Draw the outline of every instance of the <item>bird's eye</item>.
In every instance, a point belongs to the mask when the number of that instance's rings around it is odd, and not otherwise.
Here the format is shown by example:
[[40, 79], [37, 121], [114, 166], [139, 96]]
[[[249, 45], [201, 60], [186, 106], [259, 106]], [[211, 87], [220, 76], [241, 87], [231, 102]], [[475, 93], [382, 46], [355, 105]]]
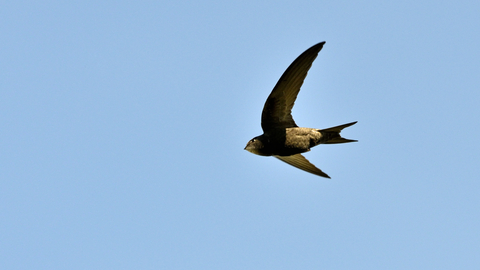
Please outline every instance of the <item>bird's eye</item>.
[[251, 142], [255, 142], [255, 139], [252, 139]]

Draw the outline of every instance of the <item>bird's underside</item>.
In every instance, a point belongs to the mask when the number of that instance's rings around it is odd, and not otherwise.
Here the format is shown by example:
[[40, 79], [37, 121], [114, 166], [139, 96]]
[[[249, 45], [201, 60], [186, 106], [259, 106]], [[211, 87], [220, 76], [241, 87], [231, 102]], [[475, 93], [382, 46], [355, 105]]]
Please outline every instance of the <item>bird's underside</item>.
[[319, 176], [330, 178], [329, 176], [307, 160], [301, 153], [309, 152], [314, 147], [320, 144], [345, 143], [356, 141], [343, 138], [339, 134], [341, 130], [356, 123], [355, 121], [344, 125], [322, 130], [310, 128], [301, 128], [303, 127], [289, 128], [285, 129], [285, 143], [278, 142], [274, 142], [275, 145], [281, 145], [274, 151], [272, 151], [273, 156], [285, 162], [290, 165]]

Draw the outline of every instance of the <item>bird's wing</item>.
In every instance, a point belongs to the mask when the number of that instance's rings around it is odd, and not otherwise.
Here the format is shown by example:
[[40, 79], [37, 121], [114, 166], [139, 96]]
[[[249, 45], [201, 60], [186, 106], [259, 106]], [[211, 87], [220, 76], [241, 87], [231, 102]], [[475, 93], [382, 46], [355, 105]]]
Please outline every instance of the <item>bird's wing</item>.
[[303, 155], [299, 154], [294, 154], [296, 155], [286, 156], [274, 156], [277, 158], [287, 163], [288, 164], [300, 169], [316, 175], [328, 178], [330, 178], [328, 175], [309, 162]]
[[270, 130], [280, 128], [297, 127], [292, 117], [291, 112], [293, 106], [307, 73], [325, 42], [321, 42], [308, 49], [299, 56], [285, 71], [275, 86], [265, 103], [262, 114], [262, 129], [266, 134]]

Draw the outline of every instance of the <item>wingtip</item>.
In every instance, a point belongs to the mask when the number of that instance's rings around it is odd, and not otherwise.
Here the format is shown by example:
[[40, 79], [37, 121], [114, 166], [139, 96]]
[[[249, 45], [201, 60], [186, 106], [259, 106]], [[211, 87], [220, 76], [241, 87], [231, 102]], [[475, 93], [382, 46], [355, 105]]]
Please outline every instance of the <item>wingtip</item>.
[[317, 51], [317, 53], [321, 50], [326, 42], [325, 41], [321, 41], [323, 42], [320, 42], [312, 46], [308, 49], [305, 51], [313, 51], [311, 50]]
[[313, 47], [320, 47], [320, 49], [323, 48], [323, 47], [326, 42], [325, 41], [321, 41], [323, 42], [320, 42], [312, 46]]
[[316, 174], [316, 175], [326, 178], [331, 179], [331, 177], [327, 174], [322, 171], [321, 170], [321, 174]]

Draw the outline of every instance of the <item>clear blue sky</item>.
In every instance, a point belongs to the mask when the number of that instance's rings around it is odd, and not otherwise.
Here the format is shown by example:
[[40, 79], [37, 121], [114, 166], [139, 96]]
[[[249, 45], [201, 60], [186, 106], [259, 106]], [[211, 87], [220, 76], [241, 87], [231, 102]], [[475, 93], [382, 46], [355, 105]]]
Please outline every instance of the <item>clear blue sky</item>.
[[[4, 1], [0, 14], [0, 269], [478, 269], [480, 262], [480, 34], [480, 1], [335, 1], [300, 1], [48, 1]], [[292, 113], [299, 126], [325, 128], [358, 120], [341, 134], [360, 142], [341, 145], [319, 145], [305, 156], [333, 178], [326, 179], [304, 172], [271, 158], [257, 156], [242, 150], [249, 139], [261, 134], [260, 115], [266, 98], [285, 69], [299, 54], [319, 41], [326, 41], [302, 88]]]

